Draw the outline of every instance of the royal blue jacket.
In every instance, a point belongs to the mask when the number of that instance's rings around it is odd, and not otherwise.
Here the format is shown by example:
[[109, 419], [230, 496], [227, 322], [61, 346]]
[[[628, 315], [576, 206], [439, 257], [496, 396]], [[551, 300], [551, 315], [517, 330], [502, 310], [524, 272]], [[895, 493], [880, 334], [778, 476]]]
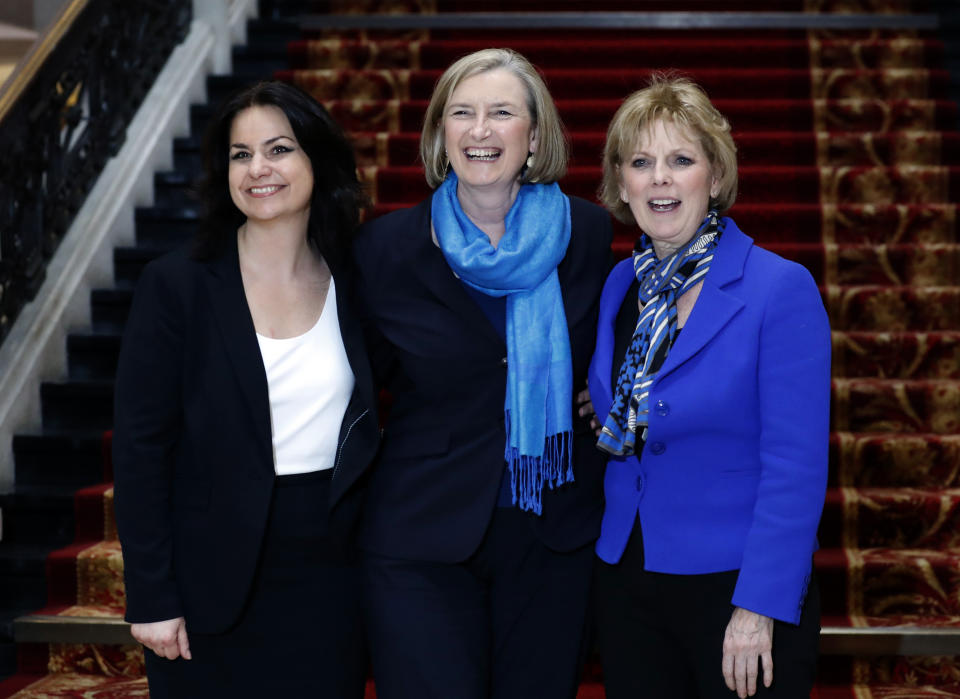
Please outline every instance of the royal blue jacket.
[[[610, 458], [605, 477], [606, 505], [596, 552], [605, 562], [618, 562], [638, 516], [641, 526], [646, 570], [673, 574], [699, 574], [739, 569], [739, 577], [731, 604], [781, 620], [797, 624], [805, 597], [827, 481], [829, 421], [831, 339], [827, 316], [816, 284], [806, 269], [757, 246], [729, 218], [694, 308], [651, 387], [648, 437], [640, 456]], [[589, 372], [589, 387], [596, 412], [602, 421], [610, 410], [615, 319], [634, 277], [630, 258], [617, 265], [608, 278], [601, 298], [597, 346]]]

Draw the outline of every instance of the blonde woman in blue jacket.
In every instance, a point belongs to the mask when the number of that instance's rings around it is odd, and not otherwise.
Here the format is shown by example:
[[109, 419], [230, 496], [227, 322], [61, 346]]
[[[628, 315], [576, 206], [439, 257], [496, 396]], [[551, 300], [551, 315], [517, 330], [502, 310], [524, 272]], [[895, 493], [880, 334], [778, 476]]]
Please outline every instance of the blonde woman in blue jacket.
[[601, 198], [614, 215], [641, 228], [634, 254], [611, 271], [601, 298], [597, 348], [589, 372], [589, 388], [600, 429], [598, 447], [609, 455], [605, 481], [606, 506], [596, 550], [599, 557], [596, 584], [600, 644], [608, 699], [635, 697], [807, 697], [814, 682], [819, 630], [819, 597], [810, 572], [827, 480], [831, 344], [828, 320], [814, 280], [805, 268], [760, 248], [722, 213], [734, 203], [737, 186], [736, 154], [729, 125], [700, 88], [689, 81], [655, 76], [650, 86], [628, 97], [615, 115], [607, 135]]

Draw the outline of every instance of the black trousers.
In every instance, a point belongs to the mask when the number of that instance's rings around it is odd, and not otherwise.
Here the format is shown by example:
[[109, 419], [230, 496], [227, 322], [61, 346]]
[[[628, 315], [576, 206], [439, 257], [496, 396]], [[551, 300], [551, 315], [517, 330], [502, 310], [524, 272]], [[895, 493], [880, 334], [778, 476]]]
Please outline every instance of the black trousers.
[[[737, 694], [727, 688], [722, 673], [722, 646], [725, 630], [734, 608], [730, 602], [736, 584], [738, 571], [696, 575], [672, 575], [643, 571], [642, 539], [637, 526], [619, 563], [613, 566], [598, 559], [595, 575], [595, 595], [598, 637], [607, 699], [730, 699]], [[757, 697], [808, 699], [815, 681], [820, 627], [820, 604], [817, 583], [811, 580], [799, 626], [775, 620], [773, 639], [773, 685], [768, 689], [762, 686], [762, 668], [757, 684]]]
[[444, 563], [402, 560], [369, 554], [363, 556], [365, 611], [378, 699], [529, 699], [537, 697], [571, 699], [575, 696], [582, 656], [582, 645], [593, 565], [592, 545], [565, 554], [549, 550], [535, 537], [527, 515], [513, 508], [497, 508], [479, 550], [464, 563]]
[[345, 560], [328, 536], [325, 512], [329, 488], [329, 472], [277, 477], [268, 525], [256, 577], [246, 606], [238, 623], [224, 634], [197, 634], [190, 631], [190, 619], [186, 620], [192, 659], [165, 660], [144, 649], [151, 698], [156, 699], [192, 699], [286, 697], [321, 697], [333, 699], [363, 699], [367, 663], [360, 608], [358, 564]]

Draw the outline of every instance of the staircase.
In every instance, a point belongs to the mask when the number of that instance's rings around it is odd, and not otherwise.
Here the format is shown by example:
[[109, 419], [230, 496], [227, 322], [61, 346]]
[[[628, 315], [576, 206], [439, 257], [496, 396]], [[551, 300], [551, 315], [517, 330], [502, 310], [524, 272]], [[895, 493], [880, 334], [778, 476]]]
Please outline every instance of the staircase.
[[[816, 563], [824, 602], [819, 698], [960, 696], [960, 251], [956, 202], [960, 201], [960, 121], [955, 100], [957, 79], [941, 67], [957, 53], [928, 27], [929, 13], [889, 22], [881, 29], [837, 25], [834, 8], [874, 12], [931, 10], [932, 4], [895, 0], [776, 0], [763, 8], [801, 16], [826, 28], [595, 28], [582, 16], [578, 27], [538, 28], [534, 0], [407, 0], [398, 3], [261, 1], [261, 19], [250, 23], [250, 45], [234, 50], [234, 74], [208, 79], [211, 105], [233, 88], [273, 73], [312, 92], [353, 135], [364, 180], [376, 204], [368, 217], [411, 204], [429, 194], [416, 160], [420, 123], [434, 82], [445, 67], [464, 53], [499, 44], [518, 49], [542, 70], [571, 136], [574, 157], [563, 190], [592, 200], [600, 178], [600, 154], [607, 123], [624, 96], [641, 86], [651, 69], [678, 69], [703, 85], [733, 126], [740, 157], [740, 195], [731, 215], [757, 243], [808, 266], [820, 285], [834, 332], [831, 471]], [[136, 278], [147, 260], [191, 237], [198, 213], [188, 187], [199, 166], [199, 134], [213, 107], [197, 104], [192, 110], [192, 135], [175, 142], [175, 170], [155, 177], [155, 206], [137, 210], [137, 246], [115, 250], [115, 286], [91, 294], [92, 327], [68, 337], [68, 380], [42, 386], [43, 430], [15, 438], [17, 493], [1, 498], [5, 528], [0, 550], [0, 617], [41, 610], [17, 622], [20, 673], [0, 687], [0, 698], [36, 681], [18, 697], [58, 696], [82, 686], [94, 696], [143, 696], [142, 659], [120, 620], [123, 602], [121, 565], [113, 521], [108, 454], [112, 383], [120, 337]], [[701, 22], [709, 10], [750, 11], [756, 2], [646, 2], [643, 7], [667, 26], [674, 10], [690, 10]], [[330, 28], [364, 20], [335, 12], [352, 5], [370, 10], [388, 4], [421, 13], [430, 30], [400, 16], [379, 15], [380, 29]], [[550, 10], [589, 10], [598, 24], [604, 13], [635, 9], [625, 0], [551, 2]], [[589, 664], [579, 697], [603, 697], [599, 669]], [[499, 13], [487, 28], [461, 24], [462, 11]], [[617, 256], [629, 254], [637, 230], [616, 225]], [[539, 24], [562, 24], [560, 15], [540, 15]]]

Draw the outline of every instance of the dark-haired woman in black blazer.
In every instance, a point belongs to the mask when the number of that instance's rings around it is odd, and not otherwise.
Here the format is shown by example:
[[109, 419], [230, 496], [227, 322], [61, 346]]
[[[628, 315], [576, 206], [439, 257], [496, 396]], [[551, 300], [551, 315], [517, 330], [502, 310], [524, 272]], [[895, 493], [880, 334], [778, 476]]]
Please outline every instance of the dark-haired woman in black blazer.
[[349, 306], [350, 266], [348, 251], [361, 199], [351, 147], [325, 110], [304, 92], [283, 83], [260, 83], [227, 101], [207, 132], [205, 194], [208, 210], [195, 248], [173, 253], [147, 265], [139, 283], [121, 351], [116, 390], [114, 447], [117, 519], [124, 557], [128, 620], [135, 638], [144, 644], [152, 697], [362, 696], [366, 668], [355, 569], [337, 534], [349, 531], [358, 506], [358, 480], [376, 450], [378, 436], [369, 363]]

